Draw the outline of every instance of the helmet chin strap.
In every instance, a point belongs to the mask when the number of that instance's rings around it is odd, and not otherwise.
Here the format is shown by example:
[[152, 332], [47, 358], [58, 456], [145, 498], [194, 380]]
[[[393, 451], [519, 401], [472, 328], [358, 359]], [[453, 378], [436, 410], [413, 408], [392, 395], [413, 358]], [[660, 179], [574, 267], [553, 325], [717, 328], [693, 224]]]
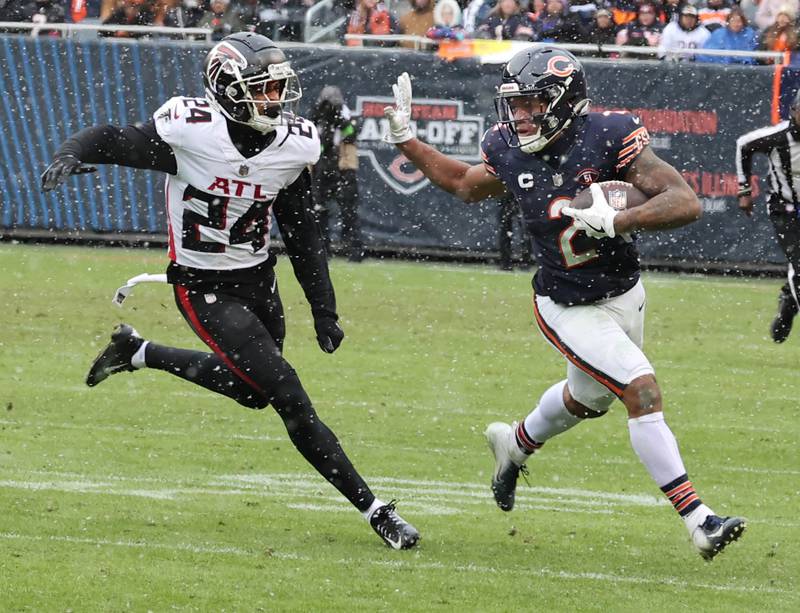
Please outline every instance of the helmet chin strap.
[[520, 150], [526, 153], [535, 153], [542, 150], [571, 125], [572, 118], [565, 122], [561, 129], [549, 138], [544, 138], [541, 134], [541, 127], [535, 135], [524, 137], [518, 136], [520, 144]]
[[259, 115], [258, 117], [252, 118], [247, 122], [243, 124], [263, 134], [266, 134], [270, 132], [275, 130], [277, 126], [273, 123], [267, 120]]
[[575, 117], [586, 115], [589, 110], [590, 100], [587, 98], [579, 102], [573, 107], [571, 118], [564, 123], [560, 130], [547, 139], [541, 136], [541, 127], [535, 135], [524, 137], [518, 136], [520, 144], [520, 150], [526, 153], [537, 153], [545, 148], [571, 125]]

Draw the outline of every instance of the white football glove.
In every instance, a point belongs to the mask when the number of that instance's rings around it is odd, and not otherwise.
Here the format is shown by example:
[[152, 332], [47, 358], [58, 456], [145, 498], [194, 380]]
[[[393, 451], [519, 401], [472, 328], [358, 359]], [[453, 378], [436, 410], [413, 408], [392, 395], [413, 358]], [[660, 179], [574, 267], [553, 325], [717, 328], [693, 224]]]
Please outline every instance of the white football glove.
[[561, 213], [575, 218], [575, 227], [583, 231], [589, 236], [593, 238], [615, 237], [614, 219], [618, 212], [609, 205], [603, 192], [598, 184], [592, 183], [590, 188], [593, 199], [592, 206], [586, 209], [576, 209], [564, 206]]
[[395, 107], [388, 106], [384, 108], [384, 114], [389, 123], [389, 132], [384, 135], [384, 140], [389, 143], [396, 144], [403, 143], [415, 137], [410, 128], [412, 94], [412, 90], [410, 77], [406, 71], [397, 78], [397, 83], [392, 86], [395, 99]]

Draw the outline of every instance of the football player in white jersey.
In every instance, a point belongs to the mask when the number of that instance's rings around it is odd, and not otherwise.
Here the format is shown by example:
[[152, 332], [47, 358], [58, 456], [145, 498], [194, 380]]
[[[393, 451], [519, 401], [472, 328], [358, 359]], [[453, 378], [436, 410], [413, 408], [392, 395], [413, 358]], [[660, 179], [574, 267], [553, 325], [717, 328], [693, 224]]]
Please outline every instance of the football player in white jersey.
[[173, 286], [177, 307], [196, 334], [211, 348], [211, 353], [169, 347], [145, 340], [130, 325], [118, 325], [109, 344], [92, 363], [86, 384], [95, 386], [113, 374], [147, 367], [163, 370], [258, 410], [271, 404], [283, 420], [291, 440], [303, 456], [360, 511], [387, 545], [398, 550], [414, 547], [420, 537], [416, 529], [397, 514], [394, 504], [377, 499], [348, 459], [333, 432], [319, 418], [296, 373], [281, 353], [285, 331], [283, 310], [274, 273], [275, 256], [269, 252], [271, 213], [275, 215], [295, 274], [311, 307], [318, 341], [323, 352], [334, 353], [343, 339], [322, 240], [314, 218], [309, 167], [319, 159], [320, 144], [315, 126], [293, 112], [302, 94], [298, 78], [283, 53], [269, 38], [249, 32], [229, 35], [209, 51], [204, 64], [205, 98], [174, 97], [163, 105], [148, 122], [122, 127], [107, 125], [86, 128], [65, 141], [42, 176], [42, 188], [49, 191], [73, 174], [94, 170], [85, 164], [110, 163], [165, 172], [169, 249], [168, 280]]

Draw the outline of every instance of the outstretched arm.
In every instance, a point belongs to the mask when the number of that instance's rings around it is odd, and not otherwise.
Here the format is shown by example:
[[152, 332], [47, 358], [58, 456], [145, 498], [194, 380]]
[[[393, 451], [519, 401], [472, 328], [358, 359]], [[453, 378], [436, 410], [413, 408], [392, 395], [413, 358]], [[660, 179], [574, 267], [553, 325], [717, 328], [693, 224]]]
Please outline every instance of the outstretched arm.
[[415, 138], [410, 127], [412, 95], [411, 82], [408, 73], [403, 73], [393, 87], [395, 107], [385, 107], [384, 112], [389, 122], [390, 132], [385, 136], [386, 141], [395, 144], [402, 153], [429, 179], [437, 186], [467, 202], [479, 201], [492, 196], [498, 196], [505, 193], [505, 188], [499, 179], [487, 171], [483, 164], [471, 165], [443, 154], [433, 147]]
[[470, 165], [462, 161], [443, 154], [433, 147], [415, 138], [397, 145], [398, 149], [427, 177], [436, 185], [466, 202], [476, 202], [491, 197], [504, 195], [505, 187], [497, 177], [489, 173], [483, 164]]
[[54, 188], [70, 175], [95, 170], [82, 165], [86, 163], [93, 164], [108, 163], [137, 168], [156, 170], [171, 174], [177, 174], [177, 165], [173, 150], [157, 133], [154, 122], [151, 120], [145, 123], [128, 125], [124, 127], [109, 125], [95, 126], [83, 129], [66, 140], [59, 148], [54, 157], [54, 161], [45, 171], [42, 176], [42, 188], [46, 191]]

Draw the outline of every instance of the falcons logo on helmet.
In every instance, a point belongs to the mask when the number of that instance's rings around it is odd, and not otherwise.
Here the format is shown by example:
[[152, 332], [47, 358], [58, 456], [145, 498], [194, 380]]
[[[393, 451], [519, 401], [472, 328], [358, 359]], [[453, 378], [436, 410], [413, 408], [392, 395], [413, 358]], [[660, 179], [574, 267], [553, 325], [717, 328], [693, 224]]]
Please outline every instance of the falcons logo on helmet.
[[208, 77], [211, 82], [215, 83], [221, 71], [231, 75], [235, 75], [237, 69], [241, 71], [247, 67], [247, 61], [241, 53], [231, 45], [225, 42], [220, 42], [210, 53], [208, 68]]

